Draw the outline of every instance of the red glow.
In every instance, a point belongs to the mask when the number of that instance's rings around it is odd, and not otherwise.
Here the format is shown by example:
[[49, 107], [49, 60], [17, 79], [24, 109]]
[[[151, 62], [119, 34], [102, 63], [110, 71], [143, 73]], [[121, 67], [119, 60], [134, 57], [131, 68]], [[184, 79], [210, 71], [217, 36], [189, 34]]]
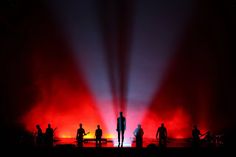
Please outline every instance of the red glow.
[[[82, 73], [71, 56], [63, 49], [55, 48], [55, 52], [52, 56], [48, 56], [47, 51], [43, 53], [37, 51], [33, 59], [32, 69], [33, 69], [34, 80], [37, 91], [35, 98], [35, 101], [30, 110], [26, 112], [22, 118], [22, 122], [28, 131], [35, 131], [35, 125], [38, 124], [45, 130], [49, 122], [53, 128], [57, 127], [55, 134], [55, 136], [62, 137], [75, 137], [77, 129], [82, 122], [84, 128], [86, 132], [90, 132], [91, 133], [85, 137], [94, 137], [94, 132], [98, 124], [99, 124], [106, 134], [106, 127], [102, 120], [96, 107], [96, 103], [94, 100], [93, 96], [87, 86], [86, 81], [84, 81]], [[54, 57], [54, 55], [58, 57]]]
[[[104, 132], [104, 137], [116, 137], [115, 125], [114, 128], [114, 132], [108, 132], [108, 128], [105, 128], [111, 124], [104, 124], [93, 96], [85, 81], [83, 73], [79, 68], [72, 56], [68, 55], [67, 51], [55, 48], [57, 53], [52, 53], [49, 57], [45, 50], [45, 53], [35, 53], [32, 69], [33, 69], [35, 85], [37, 89], [36, 99], [31, 109], [23, 116], [22, 121], [29, 132], [35, 130], [35, 125], [39, 123], [44, 131], [48, 123], [51, 123], [52, 127], [57, 127], [56, 136], [67, 138], [75, 137], [79, 123], [83, 123], [85, 130], [91, 133], [85, 137], [89, 138], [94, 137], [94, 133], [97, 124], [100, 124]], [[172, 65], [160, 87], [149, 104], [145, 104], [146, 106], [150, 105], [150, 107], [144, 110], [145, 116], [141, 123], [145, 133], [143, 137], [150, 138], [155, 138], [156, 131], [162, 122], [164, 122], [167, 128], [169, 137], [180, 138], [190, 137], [191, 135], [192, 126], [195, 121], [201, 124], [206, 118], [201, 115], [192, 115], [192, 112], [196, 114], [194, 109], [197, 108], [197, 113], [201, 113], [197, 107], [209, 103], [209, 91], [206, 91], [203, 95], [201, 91], [205, 89], [206, 85], [200, 82], [201, 86], [192, 86], [196, 82], [191, 82], [187, 79], [185, 82], [186, 74], [177, 73], [183, 70], [181, 67], [176, 69], [176, 63]], [[129, 126], [136, 126], [135, 117], [130, 117], [127, 121], [127, 129], [126, 134], [131, 136], [134, 129]], [[195, 91], [200, 91], [197, 95]], [[128, 112], [124, 114], [132, 114]], [[139, 116], [138, 112], [135, 116]], [[197, 120], [193, 120], [195, 116]], [[206, 115], [206, 109], [204, 114]], [[198, 117], [203, 117], [202, 119]]]
[[164, 113], [160, 113], [149, 111], [148, 112], [142, 123], [145, 133], [145, 137], [150, 138], [154, 138], [156, 134], [156, 132], [161, 123], [164, 123], [167, 129], [168, 133], [168, 137], [175, 138], [185, 138], [190, 136], [191, 132], [190, 118], [190, 116], [182, 109], [180, 108], [175, 110]]
[[[90, 132], [87, 138], [94, 137], [94, 131], [99, 123], [104, 132], [104, 137], [116, 137], [115, 120], [111, 115], [117, 116], [121, 109], [128, 118], [126, 135], [131, 135], [139, 120], [145, 132], [144, 137], [149, 138], [154, 138], [158, 127], [164, 122], [168, 131], [168, 137], [179, 138], [190, 137], [193, 124], [197, 124], [203, 134], [209, 129], [214, 130], [222, 129], [226, 120], [232, 120], [225, 114], [231, 109], [223, 105], [231, 104], [231, 97], [228, 96], [227, 91], [231, 84], [225, 80], [230, 77], [231, 69], [228, 58], [229, 54], [224, 55], [222, 50], [228, 47], [227, 41], [217, 45], [222, 40], [218, 39], [211, 40], [214, 29], [209, 31], [212, 24], [205, 28], [207, 16], [201, 22], [194, 24], [193, 32], [187, 32], [184, 40], [178, 44], [182, 37], [178, 37], [178, 43], [159, 45], [156, 39], [158, 49], [165, 50], [164, 46], [170, 45], [170, 51], [175, 51], [175, 44], [179, 47], [174, 54], [173, 58], [168, 62], [169, 66], [164, 70], [163, 78], [150, 81], [159, 87], [153, 87], [154, 95], [148, 95], [152, 100], [144, 100], [150, 104], [143, 104], [143, 110], [133, 109], [127, 112], [129, 88], [128, 81], [133, 64], [139, 69], [139, 57], [132, 58], [136, 53], [144, 59], [144, 63], [149, 62], [148, 57], [143, 52], [148, 51], [153, 52], [153, 56], [164, 55], [164, 51], [160, 53], [155, 49], [154, 36], [149, 38], [144, 44], [142, 51], [132, 51], [138, 49], [134, 47], [132, 29], [132, 11], [118, 8], [115, 21], [116, 28], [109, 24], [110, 16], [106, 7], [102, 10], [99, 22], [91, 20], [86, 24], [95, 24], [80, 35], [86, 25], [82, 25], [81, 30], [62, 31], [63, 28], [77, 28], [73, 27], [60, 27], [59, 23], [54, 23], [57, 18], [53, 17], [47, 7], [37, 5], [32, 14], [21, 22], [17, 22], [20, 27], [12, 30], [16, 32], [16, 41], [22, 37], [22, 42], [16, 44], [5, 62], [8, 68], [4, 71], [9, 79], [3, 89], [7, 88], [6, 99], [8, 105], [8, 99], [15, 99], [15, 101], [9, 101], [9, 105], [19, 103], [13, 113], [13, 119], [23, 114], [21, 121], [28, 131], [35, 131], [35, 124], [40, 124], [44, 131], [50, 122], [53, 128], [57, 127], [56, 136], [67, 138], [74, 138], [80, 122], [85, 130]], [[95, 46], [98, 45], [97, 55], [106, 54], [100, 61], [107, 60], [107, 69], [108, 82], [114, 102], [110, 102], [110, 98], [100, 101], [113, 107], [115, 113], [100, 113], [95, 97], [88, 85], [83, 72], [80, 68], [80, 61], [84, 61], [83, 55], [74, 55], [77, 50], [78, 54], [97, 53], [87, 46]], [[149, 74], [163, 72], [150, 64], [150, 69], [139, 75], [149, 82]], [[92, 34], [89, 30], [97, 30], [100, 22], [102, 32]], [[61, 33], [76, 32], [74, 37], [69, 33], [62, 37]], [[220, 34], [215, 37], [227, 38], [227, 35]], [[23, 108], [18, 114], [14, 115], [19, 107]], [[105, 122], [101, 114], [108, 114]], [[25, 63], [21, 68], [16, 68], [19, 63]], [[150, 49], [144, 50], [150, 43]], [[73, 45], [73, 51], [67, 45]], [[95, 54], [92, 61], [97, 59]], [[143, 66], [145, 70], [149, 64]], [[228, 118], [222, 118], [223, 114]], [[18, 75], [22, 75], [18, 80]], [[135, 114], [130, 114], [135, 110]], [[16, 54], [15, 58], [11, 55]], [[29, 22], [25, 23], [28, 18]], [[155, 61], [159, 65], [158, 60]]]
[[85, 130], [92, 132], [86, 137], [93, 137], [95, 133], [93, 133], [96, 128], [96, 124], [100, 124], [103, 129], [106, 130], [104, 125], [101, 120], [98, 112], [97, 112], [95, 104], [90, 95], [86, 91], [82, 92], [75, 90], [70, 89], [67, 84], [67, 83], [62, 80], [53, 80], [52, 84], [51, 93], [48, 92], [47, 89], [42, 89], [42, 97], [40, 101], [24, 116], [23, 121], [26, 126], [28, 130], [34, 130], [35, 125], [40, 124], [44, 130], [48, 123], [51, 123], [53, 127], [57, 127], [56, 135], [60, 137], [75, 137], [76, 131], [79, 125], [79, 123], [83, 123]]

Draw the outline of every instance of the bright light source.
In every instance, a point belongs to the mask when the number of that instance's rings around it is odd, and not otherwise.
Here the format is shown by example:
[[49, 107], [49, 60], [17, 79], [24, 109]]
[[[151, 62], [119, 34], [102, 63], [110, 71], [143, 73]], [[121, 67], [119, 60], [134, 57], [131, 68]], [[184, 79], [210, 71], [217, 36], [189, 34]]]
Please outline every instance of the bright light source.
[[[125, 138], [123, 143], [123, 147], [131, 147], [132, 145], [133, 139], [131, 138]], [[113, 145], [116, 147], [118, 147], [118, 142], [117, 138], [115, 139], [113, 139]]]
[[59, 135], [60, 138], [74, 138], [72, 136], [68, 135]]

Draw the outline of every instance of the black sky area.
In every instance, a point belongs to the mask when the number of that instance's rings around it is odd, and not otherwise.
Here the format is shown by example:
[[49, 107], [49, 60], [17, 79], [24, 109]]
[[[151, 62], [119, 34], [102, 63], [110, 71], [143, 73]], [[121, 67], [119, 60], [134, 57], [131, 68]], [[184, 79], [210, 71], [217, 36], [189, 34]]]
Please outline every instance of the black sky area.
[[[67, 47], [67, 42], [63, 43], [63, 34], [60, 30], [55, 22], [51, 11], [47, 4], [47, 1], [31, 0], [5, 0], [0, 2], [0, 37], [1, 41], [0, 60], [1, 77], [0, 86], [1, 93], [0, 112], [0, 119], [2, 126], [6, 131], [10, 128], [17, 127], [19, 117], [23, 115], [32, 105], [36, 100], [37, 90], [34, 85], [34, 72], [31, 65], [34, 55], [33, 49], [42, 46], [53, 45], [61, 44], [60, 47]], [[224, 119], [224, 122], [229, 122], [228, 128], [233, 128], [235, 124], [235, 107], [235, 92], [236, 88], [235, 83], [235, 68], [236, 64], [235, 59], [236, 45], [235, 47], [236, 27], [236, 0], [224, 0], [220, 1], [210, 0], [200, 0], [198, 1], [193, 1], [194, 5], [193, 9], [195, 10], [193, 15], [186, 27], [186, 31], [183, 34], [174, 58], [173, 59], [173, 64], [181, 65], [180, 67], [198, 68], [198, 70], [205, 69], [206, 74], [210, 81], [214, 81], [215, 105], [210, 107], [215, 117], [214, 121]], [[130, 25], [126, 27], [127, 23], [131, 20], [132, 13], [122, 8], [123, 4], [128, 5], [136, 5], [134, 0], [127, 4], [122, 0], [118, 5], [117, 1], [113, 1], [113, 5], [117, 3], [119, 11], [117, 11], [119, 17], [117, 21], [119, 24], [116, 29], [118, 30], [120, 36], [116, 42], [122, 47], [118, 51], [118, 60], [120, 67], [120, 74], [122, 78], [120, 83], [124, 85], [120, 87], [125, 97], [125, 83], [126, 68], [129, 55], [129, 46], [128, 33], [131, 28]], [[110, 36], [113, 26], [109, 24], [109, 17], [105, 16], [109, 14], [109, 9], [105, 8], [109, 0], [103, 0], [100, 4], [96, 3], [97, 10], [102, 9], [98, 17], [101, 22], [104, 43], [107, 47], [106, 52], [107, 56], [115, 57], [109, 53], [110, 45], [104, 42], [111, 43]], [[50, 52], [44, 52], [48, 60], [59, 57], [59, 60], [64, 57]], [[176, 4], [176, 1], [163, 1], [163, 6], [167, 5]], [[185, 78], [184, 70], [179, 69], [180, 75]], [[107, 62], [111, 72], [113, 62]], [[209, 74], [207, 69], [214, 69], [213, 75]], [[142, 15], [148, 14], [149, 8], [146, 8]], [[197, 74], [192, 73], [192, 78], [198, 77]], [[198, 47], [200, 52], [192, 49]], [[151, 24], [144, 21], [145, 25], [153, 25]], [[110, 75], [111, 83], [114, 76]], [[173, 13], [174, 9], [167, 12]], [[181, 6], [181, 0], [177, 3]], [[179, 58], [181, 60], [174, 61]]]
[[[158, 90], [151, 103], [151, 110], [164, 110], [165, 108], [154, 107], [159, 98], [165, 97], [165, 93], [172, 95], [179, 95], [182, 91], [186, 100], [185, 104], [191, 114], [193, 121], [197, 123], [200, 114], [202, 117], [207, 109], [206, 115], [209, 121], [210, 128], [215, 129], [217, 128], [231, 126], [235, 124], [235, 105], [234, 94], [235, 85], [234, 66], [235, 62], [233, 61], [235, 49], [234, 45], [235, 41], [234, 37], [235, 31], [234, 27], [235, 25], [235, 14], [233, 2], [213, 1], [198, 1], [195, 5], [196, 11], [193, 17], [188, 24], [183, 35], [183, 39], [180, 40], [174, 55], [166, 73], [166, 76], [160, 90]], [[212, 98], [212, 104], [204, 104], [198, 103], [197, 96], [199, 95], [210, 94]], [[171, 103], [172, 100], [167, 100]], [[179, 93], [174, 92], [179, 91]]]

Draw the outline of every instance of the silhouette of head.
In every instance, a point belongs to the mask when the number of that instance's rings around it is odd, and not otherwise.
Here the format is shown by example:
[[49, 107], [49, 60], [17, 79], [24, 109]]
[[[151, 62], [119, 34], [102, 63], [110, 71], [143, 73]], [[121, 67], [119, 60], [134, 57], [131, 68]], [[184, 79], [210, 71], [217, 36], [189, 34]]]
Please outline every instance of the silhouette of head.
[[80, 123], [79, 127], [80, 125], [80, 128], [82, 128], [82, 124]]
[[100, 129], [100, 125], [97, 125], [97, 128]]
[[51, 128], [51, 124], [48, 124], [48, 128]]
[[37, 123], [36, 128], [39, 129], [40, 127], [39, 123], [38, 125]]
[[161, 127], [164, 127], [164, 123], [161, 123]]
[[138, 124], [138, 128], [141, 128], [141, 124]]
[[123, 115], [123, 112], [120, 112], [120, 117], [124, 116]]

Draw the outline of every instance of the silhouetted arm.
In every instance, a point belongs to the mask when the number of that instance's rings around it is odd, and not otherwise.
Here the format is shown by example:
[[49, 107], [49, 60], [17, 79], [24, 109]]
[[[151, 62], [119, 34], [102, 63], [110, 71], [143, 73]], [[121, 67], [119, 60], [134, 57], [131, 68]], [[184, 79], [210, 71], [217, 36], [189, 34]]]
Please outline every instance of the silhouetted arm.
[[136, 130], [138, 129], [135, 129], [133, 133], [133, 134], [136, 138]]
[[158, 128], [156, 135], [156, 139], [158, 139], [159, 130]]
[[202, 136], [203, 136], [207, 135], [208, 131], [206, 131], [206, 132], [202, 134], [202, 133], [199, 134]]
[[76, 138], [77, 140], [78, 137], [78, 131], [77, 129]]
[[120, 130], [119, 129], [119, 118], [117, 118], [117, 126], [116, 131]]
[[205, 135], [201, 133], [199, 129], [198, 132], [200, 136], [204, 136]]
[[124, 118], [124, 130], [126, 130], [126, 118]]

